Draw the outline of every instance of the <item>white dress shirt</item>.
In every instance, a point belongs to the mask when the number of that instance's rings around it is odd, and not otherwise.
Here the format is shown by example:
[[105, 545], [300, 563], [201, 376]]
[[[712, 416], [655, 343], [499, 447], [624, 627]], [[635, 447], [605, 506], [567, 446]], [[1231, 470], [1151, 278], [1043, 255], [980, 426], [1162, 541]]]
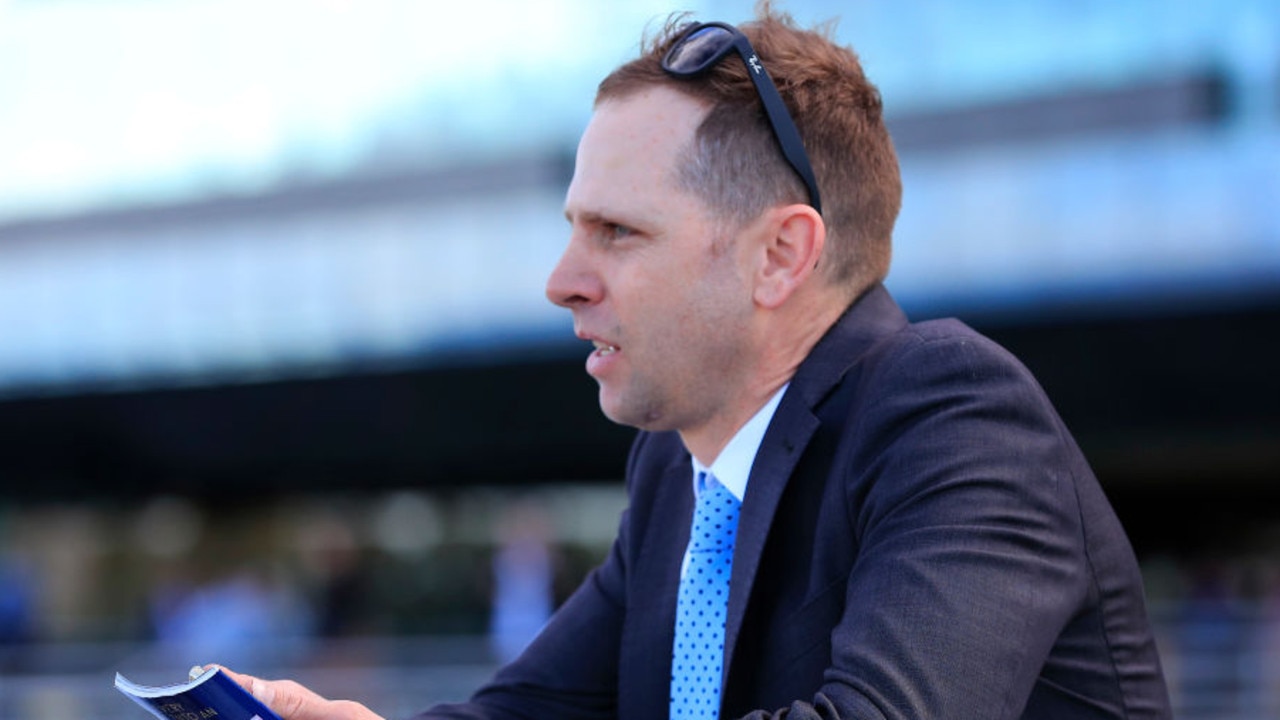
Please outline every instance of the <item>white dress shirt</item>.
[[764, 435], [781, 399], [790, 383], [783, 385], [755, 415], [736, 432], [709, 468], [701, 464], [696, 458], [692, 459], [692, 474], [695, 497], [701, 492], [700, 479], [704, 472], [708, 472], [734, 496], [740, 503], [744, 500], [750, 472]]

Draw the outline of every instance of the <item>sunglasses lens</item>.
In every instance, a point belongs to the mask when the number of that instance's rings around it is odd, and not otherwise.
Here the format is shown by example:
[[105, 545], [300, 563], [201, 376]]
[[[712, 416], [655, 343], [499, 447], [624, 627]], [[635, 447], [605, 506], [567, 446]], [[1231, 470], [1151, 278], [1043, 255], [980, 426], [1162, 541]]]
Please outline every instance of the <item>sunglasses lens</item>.
[[663, 62], [664, 68], [671, 72], [681, 74], [697, 74], [718, 61], [733, 44], [734, 40], [733, 34], [725, 28], [714, 26], [704, 26], [684, 37], [671, 48]]

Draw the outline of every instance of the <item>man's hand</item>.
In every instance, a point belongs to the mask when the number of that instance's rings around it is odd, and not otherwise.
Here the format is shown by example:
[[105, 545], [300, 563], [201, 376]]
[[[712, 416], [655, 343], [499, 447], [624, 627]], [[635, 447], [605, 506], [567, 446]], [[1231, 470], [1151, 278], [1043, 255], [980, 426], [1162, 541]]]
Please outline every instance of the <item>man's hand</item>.
[[285, 720], [384, 720], [360, 703], [344, 700], [328, 700], [296, 682], [291, 680], [266, 680], [230, 671], [226, 667], [218, 666], [229, 676], [246, 689], [257, 699]]

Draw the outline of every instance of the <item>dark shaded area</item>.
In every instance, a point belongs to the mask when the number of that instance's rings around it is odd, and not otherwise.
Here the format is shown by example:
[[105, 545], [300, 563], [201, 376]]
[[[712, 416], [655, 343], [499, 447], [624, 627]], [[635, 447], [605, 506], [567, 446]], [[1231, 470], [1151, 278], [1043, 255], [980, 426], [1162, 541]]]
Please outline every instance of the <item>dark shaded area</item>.
[[608, 423], [598, 413], [594, 383], [581, 369], [585, 348], [575, 361], [537, 361], [527, 364], [468, 366], [260, 384], [19, 400], [0, 404], [0, 472], [6, 496], [11, 499], [108, 498], [168, 491], [200, 497], [237, 492], [380, 489], [402, 486], [523, 483], [557, 480], [590, 480], [619, 477], [631, 431]]
[[[231, 502], [261, 493], [371, 490], [407, 486], [449, 487], [474, 484], [525, 484], [556, 481], [618, 481], [633, 431], [607, 422], [597, 409], [595, 384], [581, 368], [586, 348], [572, 341], [524, 363], [455, 365], [410, 371], [259, 384], [13, 400], [0, 404], [0, 485], [10, 502], [74, 499], [121, 499], [160, 491]], [[1208, 552], [1236, 549], [1248, 532], [1280, 525], [1280, 404], [1276, 362], [1280, 355], [1280, 298], [1246, 308], [1142, 317], [970, 322], [1013, 351], [1035, 372], [1084, 448], [1142, 552]]]

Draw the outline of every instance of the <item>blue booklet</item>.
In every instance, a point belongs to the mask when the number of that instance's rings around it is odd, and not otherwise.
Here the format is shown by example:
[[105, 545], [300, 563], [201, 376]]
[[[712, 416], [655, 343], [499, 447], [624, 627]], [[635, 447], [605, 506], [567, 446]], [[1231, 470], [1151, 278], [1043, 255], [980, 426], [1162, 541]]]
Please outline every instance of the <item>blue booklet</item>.
[[115, 687], [154, 716], [163, 720], [281, 720], [278, 716], [218, 668], [213, 667], [199, 673], [187, 682], [175, 685], [154, 687], [136, 684], [118, 673], [115, 679]]

